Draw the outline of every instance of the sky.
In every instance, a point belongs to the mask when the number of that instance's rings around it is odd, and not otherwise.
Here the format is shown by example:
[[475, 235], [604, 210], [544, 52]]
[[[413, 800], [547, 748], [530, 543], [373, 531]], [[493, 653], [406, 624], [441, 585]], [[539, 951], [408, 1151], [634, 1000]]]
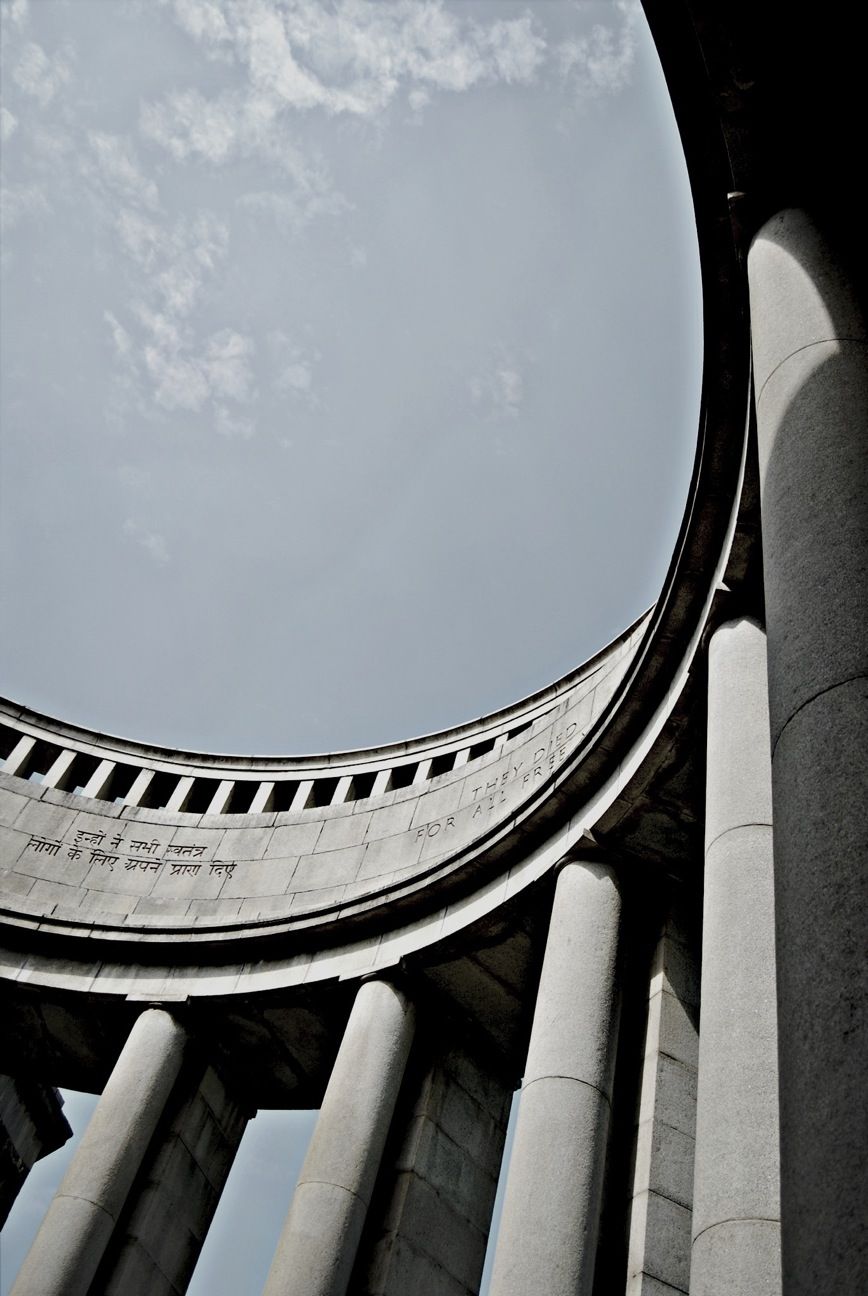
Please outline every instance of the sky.
[[697, 254], [684, 165], [662, 76], [640, 10], [632, 3], [503, 3], [492, 0], [2, 0], [2, 246], [0, 580], [5, 637], [0, 692], [39, 710], [122, 736], [211, 751], [299, 754], [396, 741], [475, 718], [544, 686], [591, 655], [655, 601], [684, 504], [696, 439], [701, 343]]
[[[396, 741], [475, 718], [551, 683], [615, 636], [658, 597], [683, 510], [696, 442], [702, 342], [697, 248], [684, 164], [661, 71], [639, 7], [631, 1], [539, 0], [0, 0], [0, 614], [4, 628], [0, 691], [17, 702], [108, 733], [206, 751], [302, 754]], [[231, 1296], [260, 1289], [311, 1127], [311, 1114], [261, 1113], [250, 1125], [191, 1290], [193, 1296]], [[4, 1233], [0, 1296], [4, 1296], [71, 1149], [65, 1148], [35, 1169]], [[71, 1093], [66, 1110], [80, 1134], [94, 1099]]]

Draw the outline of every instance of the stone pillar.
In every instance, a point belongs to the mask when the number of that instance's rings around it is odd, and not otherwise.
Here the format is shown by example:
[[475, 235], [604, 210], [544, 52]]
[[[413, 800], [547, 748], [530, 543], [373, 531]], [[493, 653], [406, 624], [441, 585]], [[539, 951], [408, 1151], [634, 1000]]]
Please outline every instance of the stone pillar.
[[373, 980], [363, 983], [358, 992], [323, 1101], [322, 1108], [262, 1296], [342, 1296], [347, 1288], [413, 1036], [414, 1010], [402, 992], [384, 980]]
[[534, 1017], [490, 1289], [491, 1296], [525, 1296], [536, 1291], [551, 1296], [591, 1296], [602, 1193], [618, 1023], [616, 968], [621, 902], [614, 871], [601, 863], [569, 862], [559, 873]]
[[774, 814], [775, 895], [778, 971], [783, 1285], [788, 1295], [868, 1290], [865, 1176], [868, 1106], [865, 1102], [868, 894], [865, 884], [868, 723], [868, 340], [864, 310], [836, 253], [808, 214], [790, 209], [773, 216], [757, 235], [748, 256], [761, 488]]
[[670, 898], [651, 966], [630, 1205], [626, 1296], [658, 1296], [689, 1291], [698, 1043], [699, 979], [693, 928], [683, 897]]
[[512, 1083], [503, 1073], [503, 1061], [483, 1054], [457, 1030], [455, 1021], [440, 1019], [427, 1031], [422, 1028], [408, 1068], [350, 1286], [350, 1293], [367, 1296], [477, 1296], [483, 1269], [512, 1096]]
[[187, 1289], [247, 1123], [248, 1113], [205, 1059], [191, 1058], [191, 1066], [186, 1066], [167, 1108], [166, 1117], [153, 1141], [91, 1288], [101, 1296], [129, 1296], [133, 1293], [145, 1293], [149, 1296], [176, 1296]]
[[58, 1189], [14, 1284], [12, 1296], [86, 1296], [180, 1071], [186, 1040], [185, 1030], [166, 1012], [149, 1008], [136, 1020], [71, 1164]]
[[690, 1296], [781, 1296], [778, 1087], [771, 776], [767, 691], [765, 634], [754, 621], [743, 619], [719, 627], [710, 642], [708, 676], [707, 773], [702, 977], [691, 1278]]

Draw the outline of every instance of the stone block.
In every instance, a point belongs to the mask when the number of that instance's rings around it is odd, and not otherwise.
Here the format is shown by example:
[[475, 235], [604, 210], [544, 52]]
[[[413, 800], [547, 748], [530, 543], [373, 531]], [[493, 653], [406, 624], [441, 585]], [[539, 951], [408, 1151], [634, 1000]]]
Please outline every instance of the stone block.
[[689, 1296], [717, 1296], [722, 1291], [728, 1296], [780, 1296], [782, 1289], [780, 1258], [780, 1226], [778, 1221], [755, 1219], [723, 1222], [704, 1231], [694, 1242], [694, 1257]]
[[692, 1005], [686, 1005], [669, 991], [661, 991], [651, 997], [648, 1008], [648, 1021], [646, 1034], [645, 1057], [651, 1057], [659, 1051], [695, 1070], [698, 1062], [699, 1043], [697, 1015], [698, 1009]]
[[692, 1137], [660, 1121], [652, 1119], [644, 1122], [637, 1128], [634, 1182], [641, 1191], [650, 1191], [669, 1198], [687, 1209], [692, 1209], [693, 1194], [695, 1141]]
[[232, 876], [222, 879], [221, 898], [241, 898], [265, 895], [284, 895], [290, 889], [293, 875], [297, 861], [294, 859], [278, 858], [271, 859], [244, 861], [238, 863]]
[[344, 849], [326, 852], [321, 855], [299, 857], [292, 881], [293, 891], [300, 892], [346, 884], [355, 880], [366, 848], [361, 845]]
[[361, 844], [364, 840], [370, 819], [370, 813], [360, 813], [356, 814], [347, 814], [324, 821], [314, 849], [316, 853], [344, 848]]
[[247, 827], [229, 828], [225, 831], [217, 852], [218, 858], [227, 860], [238, 859], [250, 860], [264, 858], [273, 834], [273, 828], [268, 827]]
[[293, 858], [312, 853], [323, 826], [322, 819], [281, 825], [274, 828], [265, 852], [265, 857], [270, 858], [278, 856]]
[[695, 1137], [697, 1079], [695, 1070], [665, 1055], [647, 1058], [643, 1066], [638, 1124], [653, 1120], [662, 1122], [691, 1137]]
[[691, 1242], [691, 1212], [678, 1204], [653, 1192], [646, 1192], [634, 1198], [628, 1266], [628, 1277], [643, 1273], [685, 1292], [689, 1289]]
[[404, 833], [367, 842], [363, 860], [358, 872], [359, 879], [387, 875], [417, 864], [423, 844], [414, 833]]

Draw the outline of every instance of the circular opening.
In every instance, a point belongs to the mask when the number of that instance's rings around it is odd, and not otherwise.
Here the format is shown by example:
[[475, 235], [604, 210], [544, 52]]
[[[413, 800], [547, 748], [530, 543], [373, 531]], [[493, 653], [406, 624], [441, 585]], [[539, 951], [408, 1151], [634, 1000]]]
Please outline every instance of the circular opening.
[[370, 745], [445, 727], [507, 704], [564, 673], [624, 628], [657, 596], [679, 523], [695, 446], [702, 358], [698, 260], [687, 179], [667, 92], [642, 12], [634, 4], [464, 4], [107, 6], [100, 0], [42, 4], [4, 12], [3, 83], [2, 581], [7, 633], [2, 689], [17, 701], [93, 728], [183, 748], [289, 753]]

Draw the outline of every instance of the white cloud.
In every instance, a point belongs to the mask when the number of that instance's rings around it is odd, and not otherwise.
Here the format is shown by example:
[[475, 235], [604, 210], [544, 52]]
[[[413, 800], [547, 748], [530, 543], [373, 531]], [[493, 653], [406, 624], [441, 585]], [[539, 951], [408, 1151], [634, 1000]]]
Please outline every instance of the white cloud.
[[109, 328], [117, 357], [124, 362], [132, 359], [133, 343], [130, 334], [120, 323], [111, 311], [105, 311], [103, 317]]
[[23, 219], [39, 217], [46, 214], [52, 209], [41, 187], [35, 184], [22, 184], [20, 185], [4, 185], [0, 191], [0, 232], [7, 233]]
[[159, 195], [156, 183], [144, 175], [134, 155], [131, 142], [118, 136], [103, 132], [92, 131], [87, 134], [96, 170], [96, 175], [112, 196], [126, 202], [138, 203], [151, 210], [157, 209], [159, 205]]
[[233, 414], [226, 405], [218, 405], [215, 410], [215, 427], [219, 434], [228, 437], [233, 437], [248, 440], [255, 434], [255, 425], [250, 419]]
[[273, 388], [279, 393], [314, 408], [321, 404], [314, 390], [314, 367], [321, 358], [320, 352], [299, 346], [284, 332], [277, 330], [270, 333], [267, 340], [274, 367]]
[[561, 44], [556, 51], [561, 73], [581, 100], [619, 92], [630, 83], [636, 53], [636, 35], [640, 12], [637, 0], [616, 0], [614, 7], [621, 19], [616, 26], [595, 25], [588, 36], [571, 38]]
[[247, 69], [250, 93], [282, 107], [305, 112], [317, 108], [332, 114], [374, 115], [389, 105], [403, 85], [458, 92], [487, 81], [531, 82], [544, 60], [545, 42], [531, 13], [485, 25], [474, 18], [472, 11], [456, 13], [445, 8], [441, 0], [397, 0], [389, 5], [376, 0], [341, 0], [328, 8], [316, 0], [228, 0], [218, 11], [211, 0], [173, 0], [172, 7], [178, 25], [211, 52], [231, 53]]
[[35, 99], [44, 109], [52, 100], [58, 91], [70, 79], [70, 68], [68, 60], [61, 52], [53, 57], [49, 56], [41, 46], [34, 42], [28, 42], [23, 49], [21, 57], [12, 74], [12, 79], [21, 90]]
[[5, 0], [0, 7], [0, 20], [10, 23], [20, 29], [24, 26], [29, 15], [29, 0]]
[[127, 518], [123, 525], [123, 534], [142, 548], [158, 565], [165, 565], [171, 560], [167, 544], [163, 535], [157, 532], [149, 530], [133, 518]]
[[254, 349], [252, 340], [233, 330], [226, 329], [210, 337], [201, 362], [212, 392], [218, 396], [241, 402], [250, 399], [253, 379], [250, 361]]
[[18, 124], [18, 120], [16, 116], [4, 106], [0, 106], [0, 142], [6, 143], [11, 137], [17, 128]]
[[195, 349], [192, 338], [182, 336], [170, 320], [158, 314], [140, 312], [151, 333], [151, 340], [143, 346], [144, 365], [153, 387], [154, 401], [166, 411], [184, 410], [195, 413], [201, 412], [210, 401], [220, 405], [229, 399], [242, 404], [253, 397], [253, 374], [250, 361], [253, 353], [253, 340], [231, 329], [222, 330], [209, 337], [201, 350]]
[[490, 368], [472, 377], [469, 383], [470, 393], [474, 404], [490, 417], [497, 418], [514, 418], [518, 416], [524, 395], [524, 381], [522, 373], [509, 357], [504, 356]]

